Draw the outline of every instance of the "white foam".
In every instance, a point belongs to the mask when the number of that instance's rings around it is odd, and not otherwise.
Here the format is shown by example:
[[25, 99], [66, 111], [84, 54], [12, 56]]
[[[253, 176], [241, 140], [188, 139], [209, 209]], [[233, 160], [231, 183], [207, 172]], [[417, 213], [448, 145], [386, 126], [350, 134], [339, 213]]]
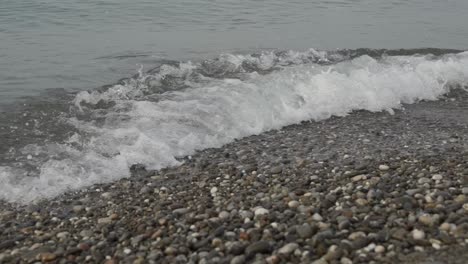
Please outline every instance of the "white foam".
[[[409, 56], [397, 56], [376, 60], [367, 56], [329, 66], [321, 66], [313, 63], [289, 66], [266, 75], [251, 73], [241, 79], [216, 79], [206, 78], [199, 82], [185, 80], [189, 89], [168, 92], [157, 96], [145, 94], [146, 87], [136, 80], [125, 85], [117, 85], [102, 93], [94, 92], [82, 92], [75, 98], [75, 105], [81, 108], [82, 102], [95, 103], [102, 99], [113, 100], [117, 103], [113, 111], [94, 110], [93, 117], [102, 117], [106, 120], [103, 125], [76, 119], [68, 120], [82, 132], [70, 138], [68, 144], [54, 144], [36, 147], [34, 156], [45, 152], [51, 158], [40, 164], [40, 173], [35, 177], [17, 177], [23, 172], [11, 167], [0, 167], [0, 198], [8, 201], [27, 203], [43, 198], [53, 197], [67, 190], [77, 189], [97, 183], [109, 182], [129, 175], [129, 166], [136, 163], [145, 164], [150, 170], [179, 164], [175, 157], [192, 154], [196, 150], [212, 147], [219, 147], [235, 139], [306, 120], [319, 120], [328, 118], [333, 115], [342, 116], [354, 110], [387, 111], [400, 107], [402, 103], [412, 103], [422, 100], [435, 100], [447, 91], [447, 83], [468, 84], [468, 52], [436, 58]], [[168, 67], [160, 75], [171, 73], [190, 75], [197, 66], [189, 63], [178, 67]], [[233, 56], [226, 60], [238, 68], [243, 58]], [[274, 58], [261, 58], [263, 65], [270, 67]], [[293, 53], [291, 60], [297, 59], [298, 55]], [[158, 78], [142, 75], [138, 78]]]

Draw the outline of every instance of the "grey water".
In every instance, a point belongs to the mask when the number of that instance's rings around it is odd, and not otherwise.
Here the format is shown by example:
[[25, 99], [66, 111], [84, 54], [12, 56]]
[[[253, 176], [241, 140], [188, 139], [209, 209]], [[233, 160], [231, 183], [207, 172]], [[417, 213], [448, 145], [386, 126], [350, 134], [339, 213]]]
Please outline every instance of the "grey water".
[[0, 105], [13, 102], [21, 97], [37, 95], [51, 89], [62, 89], [69, 91], [92, 89], [134, 74], [140, 67], [148, 68], [165, 59], [186, 61], [208, 59], [222, 53], [249, 53], [270, 49], [288, 50], [354, 48], [413, 48], [428, 47], [464, 49], [468, 48], [468, 27], [465, 22], [468, 11], [468, 0], [298, 0], [177, 0], [158, 1], [142, 0], [0, 0]]

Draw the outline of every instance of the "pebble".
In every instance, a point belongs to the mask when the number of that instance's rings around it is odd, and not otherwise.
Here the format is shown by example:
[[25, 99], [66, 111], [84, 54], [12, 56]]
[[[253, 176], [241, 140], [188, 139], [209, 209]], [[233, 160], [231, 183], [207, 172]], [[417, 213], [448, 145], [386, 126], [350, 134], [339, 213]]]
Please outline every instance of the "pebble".
[[246, 263], [246, 257], [243, 255], [238, 255], [240, 256], [236, 256], [231, 259], [230, 264], [242, 264]]
[[267, 254], [265, 253], [270, 253], [272, 249], [269, 243], [270, 242], [264, 241], [256, 241], [258, 242], [254, 242], [247, 247], [245, 251], [247, 255], [254, 255], [258, 253]]
[[293, 200], [293, 201], [288, 202], [288, 207], [294, 209], [296, 208], [301, 204], [297, 201]]
[[321, 259], [318, 259], [312, 262], [312, 264], [328, 264], [328, 262], [323, 258], [319, 258]]
[[230, 216], [229, 212], [225, 211], [223, 211], [219, 213], [218, 217], [221, 219], [228, 219]]
[[323, 218], [320, 214], [316, 213], [312, 216], [312, 218], [313, 220], [318, 221], [322, 221], [323, 219]]
[[179, 215], [184, 215], [189, 212], [189, 209], [187, 208], [180, 208], [173, 210], [173, 214], [177, 215], [181, 216]]
[[103, 218], [99, 218], [97, 222], [99, 223], [97, 224], [108, 224], [112, 222], [112, 221], [111, 217], [105, 217]]
[[299, 248], [299, 245], [296, 243], [288, 243], [279, 249], [278, 252], [279, 254], [288, 255], [295, 251], [295, 250]]
[[355, 199], [357, 200], [355, 201], [357, 205], [362, 206], [364, 206], [368, 204], [368, 201], [367, 200], [362, 198], [357, 198], [359, 199]]
[[269, 213], [269, 210], [266, 209], [262, 207], [258, 207], [260, 208], [255, 209], [254, 214], [256, 216], [265, 215]]
[[80, 213], [84, 211], [84, 206], [78, 205], [74, 205], [76, 206], [73, 206], [72, 210], [76, 213]]
[[295, 229], [296, 229], [296, 233], [302, 238], [306, 239], [312, 237], [314, 233], [312, 227], [307, 223], [305, 223], [301, 225], [297, 225]]
[[353, 240], [355, 240], [360, 237], [366, 237], [366, 234], [365, 233], [361, 231], [359, 231], [351, 233], [348, 237], [348, 239]]
[[270, 170], [270, 173], [273, 174], [280, 174], [283, 170], [284, 169], [280, 166], [275, 166], [274, 168], [273, 166]]
[[49, 262], [54, 261], [57, 257], [58, 256], [52, 253], [44, 252], [46, 253], [40, 253], [40, 258], [42, 262]]
[[462, 189], [462, 193], [466, 195], [468, 195], [468, 187], [463, 187]]
[[441, 224], [439, 228], [440, 229], [447, 232], [451, 230], [452, 226], [452, 224], [445, 222]]
[[432, 180], [442, 180], [443, 178], [444, 177], [440, 174], [435, 174], [432, 176]]
[[381, 245], [377, 245], [374, 249], [375, 252], [381, 254], [385, 252], [385, 247]]
[[108, 199], [112, 197], [112, 193], [108, 192], [104, 192], [106, 193], [102, 193], [101, 196], [102, 197], [106, 199]]
[[434, 220], [432, 216], [428, 214], [423, 214], [419, 216], [418, 219], [419, 222], [427, 226], [432, 226], [434, 224]]
[[363, 180], [367, 179], [366, 178], [366, 176], [364, 175], [359, 175], [355, 176], [351, 178], [352, 182], [357, 182]]
[[63, 231], [65, 232], [61, 232], [57, 233], [56, 237], [60, 239], [64, 239], [69, 236], [69, 232]]
[[353, 264], [352, 260], [346, 257], [342, 257], [340, 260], [340, 263], [343, 264]]
[[382, 164], [380, 165], [379, 166], [379, 170], [384, 171], [388, 171], [390, 168], [388, 165]]
[[425, 232], [421, 230], [417, 229], [415, 229], [411, 232], [412, 234], [413, 239], [417, 240], [421, 240], [425, 238]]

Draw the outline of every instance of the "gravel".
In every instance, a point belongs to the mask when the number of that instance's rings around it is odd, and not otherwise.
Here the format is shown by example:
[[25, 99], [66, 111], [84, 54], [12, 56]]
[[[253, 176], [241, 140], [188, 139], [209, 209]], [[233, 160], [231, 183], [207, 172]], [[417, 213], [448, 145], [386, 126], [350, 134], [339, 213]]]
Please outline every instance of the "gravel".
[[68, 193], [57, 198], [28, 205], [16, 205], [0, 202], [0, 263], [209, 263], [461, 263], [468, 258], [468, 95], [462, 92], [454, 92], [436, 102], [422, 102], [397, 110], [394, 114], [357, 111], [346, 117], [335, 117], [319, 122], [306, 122], [242, 139], [218, 149], [206, 149], [184, 159], [181, 166], [157, 171], [137, 172], [130, 178], [107, 184], [96, 185], [78, 192]]

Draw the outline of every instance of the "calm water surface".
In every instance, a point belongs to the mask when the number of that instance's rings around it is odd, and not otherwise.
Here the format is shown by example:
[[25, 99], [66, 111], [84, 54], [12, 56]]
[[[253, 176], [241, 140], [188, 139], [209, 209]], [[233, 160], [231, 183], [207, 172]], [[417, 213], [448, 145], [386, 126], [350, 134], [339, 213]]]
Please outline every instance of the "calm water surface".
[[0, 104], [25, 95], [34, 95], [49, 88], [89, 89], [113, 82], [136, 72], [140, 65], [148, 67], [163, 59], [180, 60], [194, 60], [211, 58], [221, 53], [245, 53], [269, 49], [301, 50], [311, 48], [325, 49], [346, 48], [405, 48], [430, 47], [466, 49], [468, 45], [468, 27], [465, 22], [468, 11], [468, 0], [338, 0], [316, 1], [297, 0], [293, 1], [273, 0], [174, 0], [168, 1], [130, 0], [0, 0]]

